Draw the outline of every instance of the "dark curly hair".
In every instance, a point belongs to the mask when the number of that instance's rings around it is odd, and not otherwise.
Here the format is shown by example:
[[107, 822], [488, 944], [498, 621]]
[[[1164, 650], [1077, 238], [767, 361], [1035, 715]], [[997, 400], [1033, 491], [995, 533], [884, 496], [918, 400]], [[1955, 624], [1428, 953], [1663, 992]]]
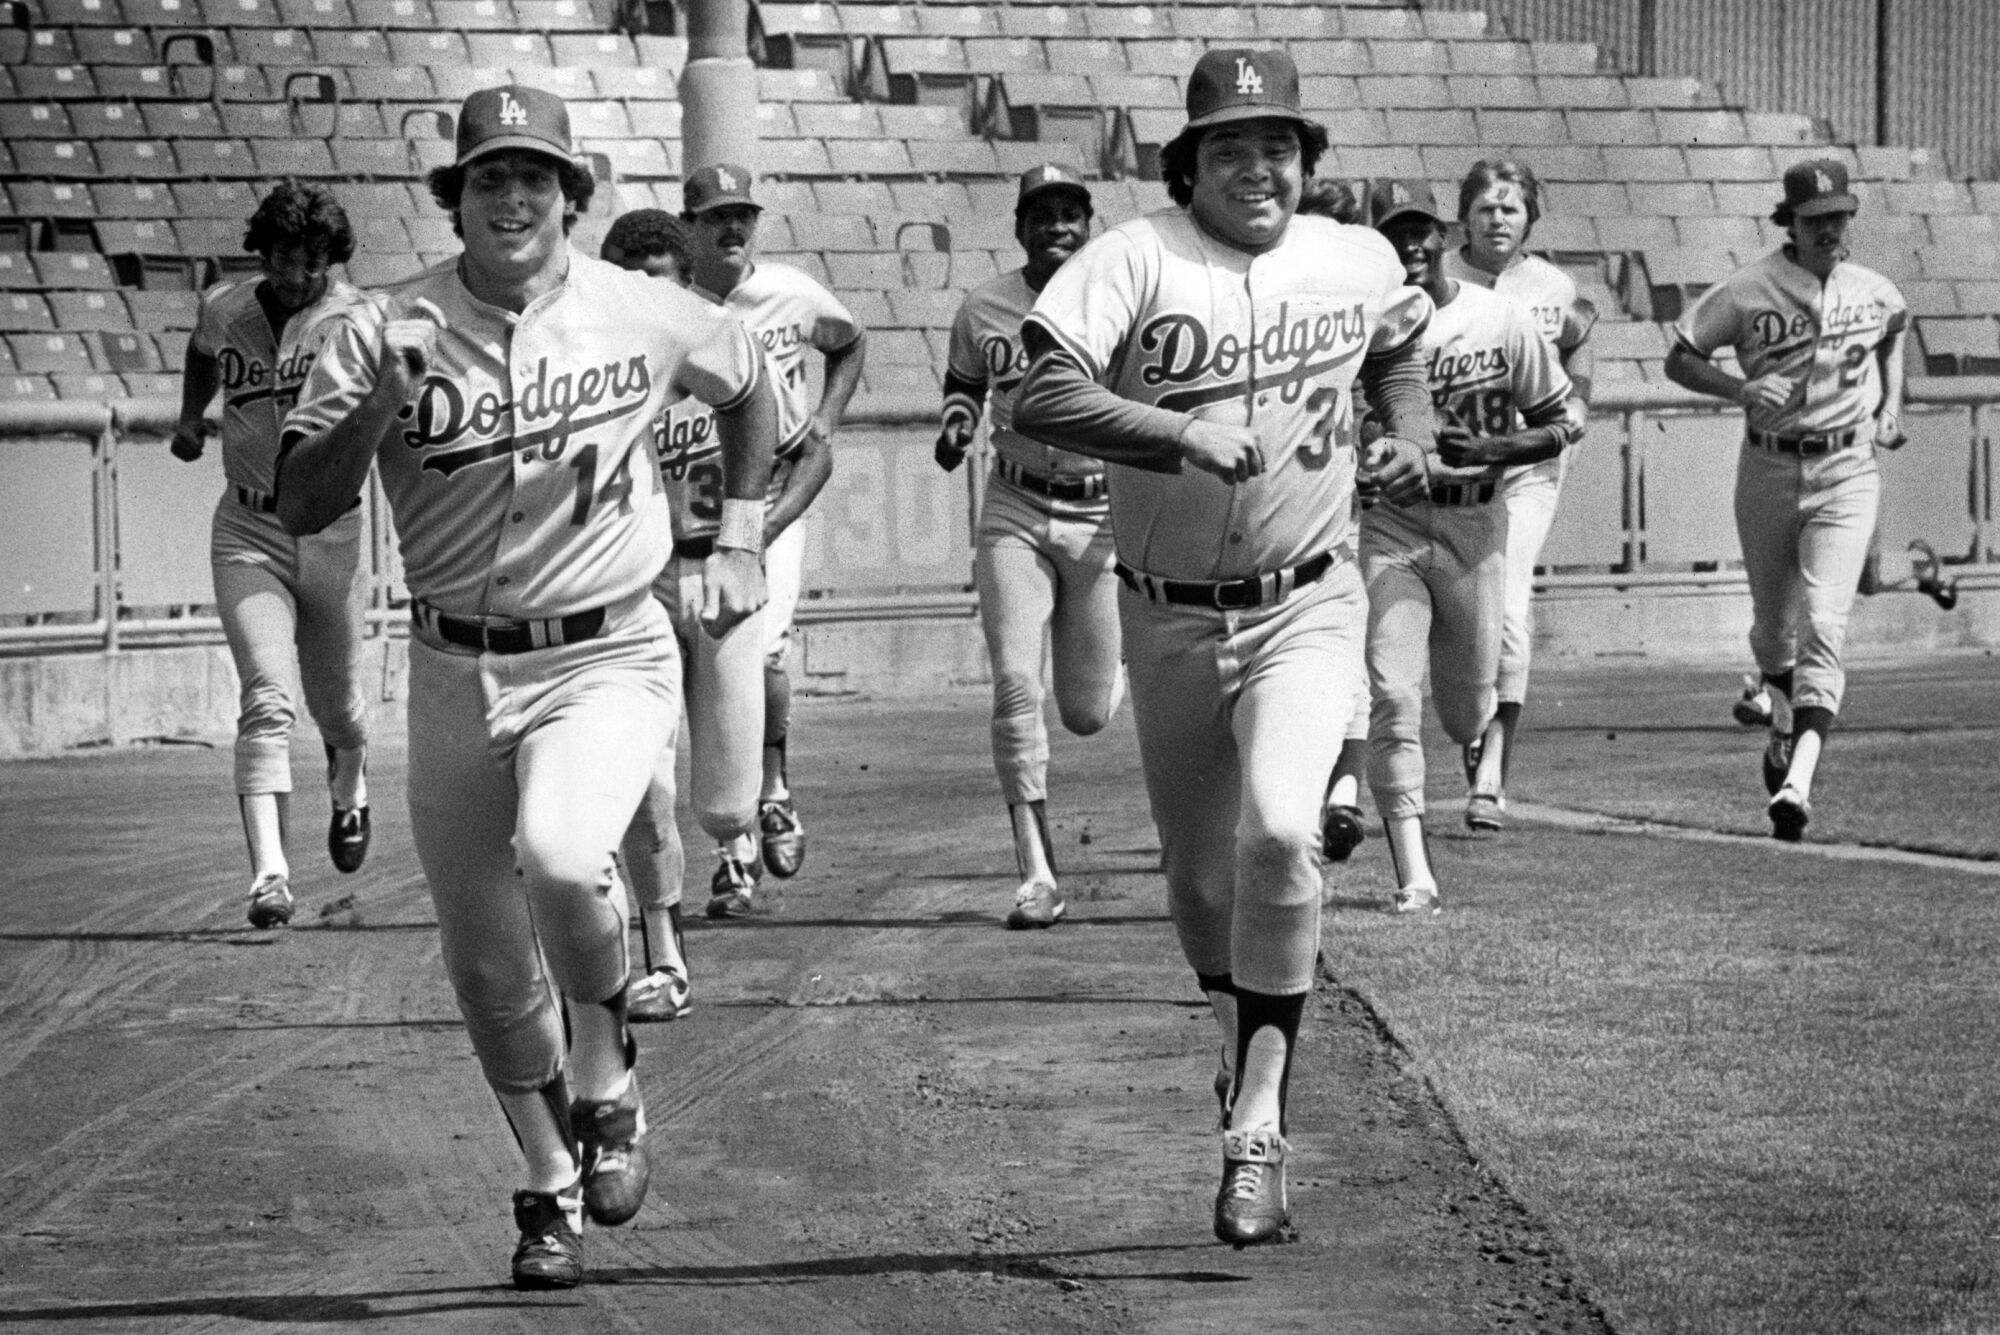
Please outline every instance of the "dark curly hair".
[[608, 252], [614, 249], [626, 255], [669, 256], [683, 276], [689, 271], [692, 261], [686, 228], [678, 218], [658, 208], [641, 208], [624, 213], [613, 221], [602, 240], [600, 253], [608, 257]]
[[[1199, 129], [1184, 130], [1162, 148], [1160, 158], [1162, 178], [1174, 203], [1186, 208], [1192, 199], [1197, 149], [1202, 136], [1224, 126], [1210, 126]], [[1312, 121], [1296, 121], [1295, 125], [1301, 153], [1301, 165], [1304, 176], [1310, 178], [1330, 143], [1328, 132], [1323, 125]]]
[[310, 251], [323, 251], [328, 263], [345, 263], [355, 252], [355, 240], [348, 216], [331, 191], [323, 186], [287, 178], [274, 187], [260, 202], [249, 221], [243, 243], [244, 251], [267, 257], [278, 248], [295, 245]]
[[1360, 214], [1360, 206], [1354, 191], [1343, 181], [1331, 178], [1311, 177], [1303, 186], [1297, 208], [1299, 214], [1321, 216], [1343, 223], [1355, 223]]
[[[578, 215], [586, 211], [595, 191], [596, 179], [588, 166], [551, 157], [550, 161], [556, 165], [560, 187], [570, 206], [565, 212], [563, 228], [566, 235], [571, 231]], [[463, 237], [459, 213], [467, 168], [455, 164], [432, 168], [426, 177], [426, 185], [434, 201], [451, 215], [454, 234]]]

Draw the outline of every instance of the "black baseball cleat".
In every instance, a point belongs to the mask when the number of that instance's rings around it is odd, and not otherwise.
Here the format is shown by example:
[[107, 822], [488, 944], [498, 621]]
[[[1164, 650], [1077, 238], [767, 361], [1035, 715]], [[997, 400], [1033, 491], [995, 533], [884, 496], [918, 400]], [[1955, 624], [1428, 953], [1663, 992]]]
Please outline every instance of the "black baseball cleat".
[[754, 865], [737, 859], [724, 850], [711, 882], [711, 896], [705, 911], [708, 917], [714, 919], [759, 916], [767, 910], [755, 900], [756, 878]]
[[623, 1094], [614, 1099], [595, 1101], [576, 1099], [570, 1107], [571, 1129], [581, 1148], [584, 1207], [590, 1219], [599, 1225], [621, 1225], [635, 1216], [644, 1202], [650, 1179], [650, 1161], [643, 1144], [647, 1126], [636, 1076]]
[[1322, 855], [1324, 860], [1331, 863], [1345, 863], [1366, 838], [1361, 810], [1351, 805], [1335, 805], [1327, 808], [1322, 818]]
[[1275, 1129], [1223, 1132], [1223, 1174], [1214, 1209], [1214, 1230], [1218, 1239], [1239, 1248], [1287, 1239], [1290, 1222], [1284, 1168], [1287, 1144]]
[[1766, 809], [1772, 823], [1774, 839], [1786, 842], [1800, 842], [1810, 818], [1810, 804], [1808, 799], [1795, 788], [1787, 784], [1773, 798]]
[[575, 1196], [519, 1190], [513, 1194], [513, 1214], [520, 1238], [512, 1259], [512, 1281], [517, 1289], [532, 1290], [570, 1289], [578, 1285], [583, 1277], [579, 1199]]
[[805, 839], [802, 825], [792, 800], [788, 798], [762, 801], [759, 812], [759, 838], [762, 862], [773, 876], [782, 879], [794, 876], [800, 869], [805, 853]]
[[252, 927], [263, 930], [286, 926], [291, 921], [294, 911], [294, 901], [288, 885], [288, 879], [284, 874], [270, 873], [257, 879], [250, 890], [247, 919]]
[[1768, 795], [1775, 796], [1786, 783], [1792, 758], [1792, 739], [1785, 734], [1773, 732], [1762, 755], [1762, 777]]
[[1747, 727], [1767, 727], [1772, 723], [1771, 700], [1769, 689], [1758, 674], [1747, 674], [1744, 679], [1744, 685], [1741, 695], [1732, 707], [1732, 716], [1738, 724]]
[[364, 863], [369, 849], [371, 833], [369, 806], [363, 805], [352, 809], [334, 808], [328, 832], [328, 849], [331, 862], [340, 873], [352, 873], [359, 870]]

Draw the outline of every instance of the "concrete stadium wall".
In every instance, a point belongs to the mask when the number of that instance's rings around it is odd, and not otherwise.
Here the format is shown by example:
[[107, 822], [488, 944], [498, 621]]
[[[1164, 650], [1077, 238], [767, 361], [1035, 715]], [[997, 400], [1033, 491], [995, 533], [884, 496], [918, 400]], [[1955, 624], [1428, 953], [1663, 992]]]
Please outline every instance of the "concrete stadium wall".
[[[0, 760], [52, 756], [82, 748], [185, 738], [225, 744], [234, 733], [237, 682], [226, 646], [216, 644], [0, 659]], [[1709, 662], [1723, 668], [1751, 666], [1745, 641], [1750, 615], [1748, 594], [1739, 582], [1700, 587], [1566, 588], [1549, 591], [1537, 603], [1535, 642], [1542, 662], [1579, 658]], [[800, 627], [802, 648], [793, 668], [799, 688], [810, 694], [924, 695], [948, 687], [983, 684], [990, 678], [977, 619], [958, 617], [824, 622]], [[1901, 588], [1857, 601], [1848, 644], [1851, 654], [1905, 654], [2000, 647], [2000, 573], [1968, 576], [1955, 611], [1943, 612], [1927, 597]], [[376, 736], [401, 736], [408, 644], [400, 636], [371, 638], [364, 662]], [[300, 735], [316, 735], [301, 710]]]

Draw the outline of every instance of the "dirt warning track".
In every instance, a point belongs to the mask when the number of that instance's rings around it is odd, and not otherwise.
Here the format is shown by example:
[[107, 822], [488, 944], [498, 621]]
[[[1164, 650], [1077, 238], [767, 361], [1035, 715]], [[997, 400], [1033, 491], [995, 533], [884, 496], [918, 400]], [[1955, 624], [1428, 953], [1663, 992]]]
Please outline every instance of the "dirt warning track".
[[[1361, 1001], [1326, 978], [1311, 1007], [1291, 1100], [1296, 1244], [1238, 1252], [1213, 1242], [1207, 1222], [1216, 1179], [1213, 1028], [1172, 938], [1128, 718], [1089, 743], [1057, 738], [1051, 802], [1071, 917], [1047, 933], [1004, 932], [1013, 865], [988, 759], [984, 693], [963, 689], [932, 703], [802, 701], [793, 764], [810, 842], [807, 864], [768, 919], [690, 926], [696, 1009], [682, 1021], [640, 1030], [656, 1170], [651, 1200], [632, 1227], [586, 1233], [587, 1286], [566, 1295], [517, 1295], [507, 1283], [515, 1152], [456, 1019], [403, 815], [402, 754], [386, 747], [372, 761], [378, 836], [367, 868], [340, 878], [323, 861], [319, 793], [303, 790], [292, 844], [299, 915], [287, 933], [248, 929], [226, 752], [178, 746], [0, 767], [0, 858], [0, 1184], [11, 1204], [0, 1230], [0, 1328], [75, 1332], [277, 1330], [899, 1332], [1305, 1330], [1384, 1334], [1605, 1328], [1548, 1234], [1469, 1159], [1447, 1119]], [[690, 900], [705, 898], [706, 861], [690, 857]]]

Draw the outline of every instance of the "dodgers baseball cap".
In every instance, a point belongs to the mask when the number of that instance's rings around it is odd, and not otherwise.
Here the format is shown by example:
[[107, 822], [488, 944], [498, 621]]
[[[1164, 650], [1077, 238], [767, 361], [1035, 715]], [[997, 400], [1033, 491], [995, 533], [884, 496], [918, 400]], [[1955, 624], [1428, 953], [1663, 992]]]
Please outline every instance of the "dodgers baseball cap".
[[1061, 191], [1074, 194], [1088, 207], [1092, 199], [1088, 187], [1072, 168], [1056, 163], [1045, 163], [1024, 172], [1020, 178], [1016, 209], [1018, 213], [1034, 196], [1055, 191]]
[[746, 169], [735, 164], [719, 163], [698, 170], [687, 179], [683, 188], [684, 213], [698, 214], [729, 205], [741, 205], [762, 209], [751, 196], [752, 174]]
[[539, 89], [518, 85], [508, 85], [475, 91], [465, 99], [459, 115], [456, 138], [456, 165], [462, 166], [483, 156], [507, 149], [528, 149], [573, 164], [570, 121], [565, 102], [559, 96]]
[[1811, 217], [1837, 212], [1856, 213], [1861, 203], [1849, 190], [1849, 180], [1846, 166], [1837, 159], [1813, 159], [1794, 164], [1785, 171], [1783, 179], [1785, 198], [1775, 213], [1803, 217]]
[[1212, 49], [1200, 57], [1189, 80], [1186, 100], [1189, 129], [1260, 117], [1277, 117], [1304, 122], [1306, 118], [1302, 110], [1298, 71], [1292, 58], [1284, 49], [1256, 50], [1245, 48]]
[[1439, 213], [1431, 186], [1423, 180], [1384, 178], [1375, 182], [1369, 190], [1367, 204], [1370, 225], [1378, 229], [1396, 218], [1410, 214], [1422, 215], [1442, 224], [1448, 221]]

